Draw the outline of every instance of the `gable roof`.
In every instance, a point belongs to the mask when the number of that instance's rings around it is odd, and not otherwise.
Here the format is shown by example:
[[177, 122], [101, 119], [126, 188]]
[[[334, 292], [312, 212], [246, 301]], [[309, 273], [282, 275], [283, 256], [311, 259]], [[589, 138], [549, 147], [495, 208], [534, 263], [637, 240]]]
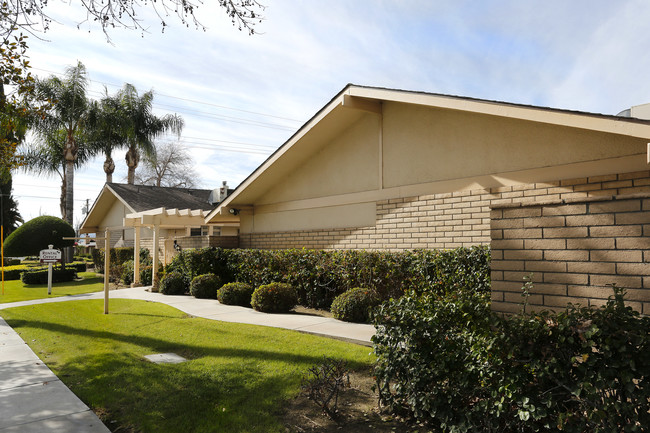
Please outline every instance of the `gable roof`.
[[111, 183], [107, 183], [106, 187], [111, 189], [129, 207], [135, 212], [164, 207], [166, 208], [211, 210], [215, 207], [208, 202], [208, 199], [213, 190], [179, 188]]
[[382, 113], [382, 101], [411, 104], [449, 110], [507, 118], [629, 136], [650, 139], [650, 121], [628, 117], [583, 112], [447, 95], [363, 86], [349, 84], [320, 110], [256, 169], [221, 203], [207, 216], [206, 222], [214, 221], [228, 215], [228, 209], [235, 207], [239, 208], [249, 206], [271, 185], [281, 180], [285, 173], [298, 165], [323, 142], [344, 130], [356, 121], [366, 112]]
[[198, 210], [208, 212], [216, 208], [207, 201], [213, 190], [179, 188], [111, 183], [106, 183], [80, 226], [80, 233], [92, 233], [96, 231], [108, 212], [117, 200], [125, 206], [127, 214], [141, 212], [161, 208]]

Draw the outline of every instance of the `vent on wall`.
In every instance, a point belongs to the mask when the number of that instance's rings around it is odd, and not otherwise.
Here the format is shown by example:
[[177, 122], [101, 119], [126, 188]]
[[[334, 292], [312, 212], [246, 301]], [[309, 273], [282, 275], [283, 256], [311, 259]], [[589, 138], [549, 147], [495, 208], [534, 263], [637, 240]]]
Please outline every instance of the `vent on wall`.
[[634, 106], [631, 107], [631, 108], [624, 110], [617, 114], [617, 116], [624, 117], [628, 117], [646, 120], [650, 120], [650, 103]]

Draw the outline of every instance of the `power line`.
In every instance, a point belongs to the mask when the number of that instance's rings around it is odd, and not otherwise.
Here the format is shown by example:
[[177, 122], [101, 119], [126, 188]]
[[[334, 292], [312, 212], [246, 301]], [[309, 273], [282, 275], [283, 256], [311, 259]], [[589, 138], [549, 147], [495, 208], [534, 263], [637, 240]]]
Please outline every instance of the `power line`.
[[[169, 95], [162, 93], [155, 92], [157, 95], [179, 100], [223, 109], [262, 116], [300, 123], [304, 123], [303, 120], [296, 119], [248, 110], [240, 109], [232, 107], [185, 98]], [[90, 79], [88, 81], [121, 89], [122, 85], [113, 84]], [[32, 68], [33, 70], [37, 70], [60, 76], [64, 73], [51, 71], [39, 68]], [[100, 92], [94, 91], [94, 93], [102, 94]]]

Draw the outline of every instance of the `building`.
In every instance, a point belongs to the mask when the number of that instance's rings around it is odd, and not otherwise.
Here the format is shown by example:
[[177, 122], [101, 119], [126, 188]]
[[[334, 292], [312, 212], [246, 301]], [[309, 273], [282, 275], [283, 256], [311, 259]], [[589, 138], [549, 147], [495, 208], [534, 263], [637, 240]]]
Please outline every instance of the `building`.
[[[212, 190], [163, 187], [110, 183], [106, 184], [93, 204], [80, 227], [80, 234], [94, 234], [98, 237], [104, 237], [108, 232], [111, 247], [135, 247], [134, 261], [138, 269], [139, 257], [137, 253], [141, 247], [154, 251], [153, 245], [158, 245], [158, 254], [152, 254], [155, 270], [157, 262], [168, 263], [176, 252], [174, 242], [182, 248], [197, 248], [210, 246], [232, 248], [238, 247], [238, 222], [235, 217], [225, 219], [218, 223], [206, 223], [205, 218], [211, 210], [231, 192], [224, 181], [222, 187]], [[136, 270], [134, 281], [139, 282], [139, 269]]]
[[[502, 209], [538, 206], [540, 217], [545, 215], [544, 208], [576, 202], [612, 201], [634, 195], [643, 197], [650, 192], [649, 152], [650, 122], [633, 116], [646, 117], [647, 106], [636, 107], [618, 116], [612, 116], [434, 94], [348, 85], [259, 167], [205, 218], [206, 223], [226, 222], [236, 215], [240, 222], [239, 246], [249, 248], [383, 249], [448, 248], [492, 243], [493, 252], [494, 306], [507, 312], [515, 307], [515, 285], [521, 286], [521, 277], [536, 267], [543, 280], [536, 281], [543, 292], [534, 301], [542, 306], [555, 296], [554, 305], [577, 298], [569, 294], [573, 286], [594, 287], [590, 282], [598, 280], [599, 300], [603, 299], [602, 283], [607, 278], [594, 278], [598, 269], [571, 271], [565, 259], [544, 259], [546, 248], [554, 245], [559, 250], [576, 251], [564, 236], [547, 243], [546, 233], [571, 235], [571, 230], [548, 231], [543, 227], [528, 227], [523, 219], [507, 229], [493, 224], [498, 215], [519, 213]], [[642, 253], [629, 255], [635, 274], [624, 282], [636, 284], [644, 300], [650, 287], [650, 271], [643, 265], [646, 226], [641, 223], [641, 234], [635, 229], [635, 248], [617, 249], [614, 234], [607, 243], [582, 242], [588, 254], [575, 255], [575, 263], [589, 264], [595, 248]], [[592, 227], [601, 227], [608, 233], [616, 233], [614, 216], [601, 220], [598, 226], [589, 225], [595, 219], [583, 219], [583, 229], [572, 234], [583, 240], [591, 237]], [[646, 202], [639, 199], [639, 221], [646, 222]], [[564, 217], [554, 229], [571, 228]], [[557, 266], [555, 273], [540, 271], [545, 266]], [[617, 264], [613, 270], [606, 275], [617, 278]], [[526, 257], [526, 251], [535, 250], [534, 259]], [[587, 203], [579, 209], [589, 213]]]

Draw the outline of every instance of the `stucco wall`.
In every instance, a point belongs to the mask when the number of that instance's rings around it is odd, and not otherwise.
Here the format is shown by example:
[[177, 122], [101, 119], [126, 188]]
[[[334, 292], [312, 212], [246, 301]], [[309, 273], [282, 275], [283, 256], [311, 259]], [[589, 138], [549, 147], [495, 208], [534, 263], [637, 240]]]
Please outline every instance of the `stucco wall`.
[[[270, 233], [324, 229], [334, 230], [374, 226], [378, 208], [385, 200], [420, 201], [434, 200], [430, 205], [449, 194], [459, 197], [472, 196], [463, 206], [472, 206], [472, 213], [485, 212], [482, 205], [470, 204], [486, 200], [499, 199], [500, 187], [512, 188], [511, 193], [552, 180], [551, 186], [560, 186], [558, 181], [577, 177], [608, 175], [645, 169], [646, 140], [627, 136], [499, 116], [464, 112], [396, 102], [383, 102], [382, 114], [363, 112], [351, 123], [336, 131], [326, 128], [327, 121], [310, 131], [307, 137], [290, 149], [291, 157], [280, 158], [265, 173], [264, 181], [242, 192], [241, 234], [250, 238], [263, 237]], [[445, 245], [459, 242], [444, 240]], [[414, 221], [421, 224], [429, 220]]]
[[645, 314], [650, 314], [650, 195], [646, 193], [634, 196], [611, 196], [569, 200], [565, 203], [555, 201], [543, 204], [515, 204], [495, 206], [491, 213], [492, 261], [492, 308], [496, 311], [515, 313], [521, 311], [523, 277], [530, 276], [534, 286], [528, 299], [528, 310], [560, 309], [571, 303], [592, 306], [601, 306], [614, 291], [607, 285], [614, 284], [627, 290], [628, 305]]
[[265, 204], [364, 191], [373, 190], [379, 187], [377, 183], [379, 167], [379, 118], [368, 114], [364, 116], [357, 122], [334, 139], [328, 142], [280, 180], [272, 184], [270, 188], [256, 204]]
[[617, 135], [515, 119], [454, 111], [393, 102], [384, 104], [383, 127], [384, 152], [383, 158], [385, 188], [422, 183], [495, 174], [503, 175], [515, 171], [562, 165], [644, 153], [647, 140], [631, 138]]

